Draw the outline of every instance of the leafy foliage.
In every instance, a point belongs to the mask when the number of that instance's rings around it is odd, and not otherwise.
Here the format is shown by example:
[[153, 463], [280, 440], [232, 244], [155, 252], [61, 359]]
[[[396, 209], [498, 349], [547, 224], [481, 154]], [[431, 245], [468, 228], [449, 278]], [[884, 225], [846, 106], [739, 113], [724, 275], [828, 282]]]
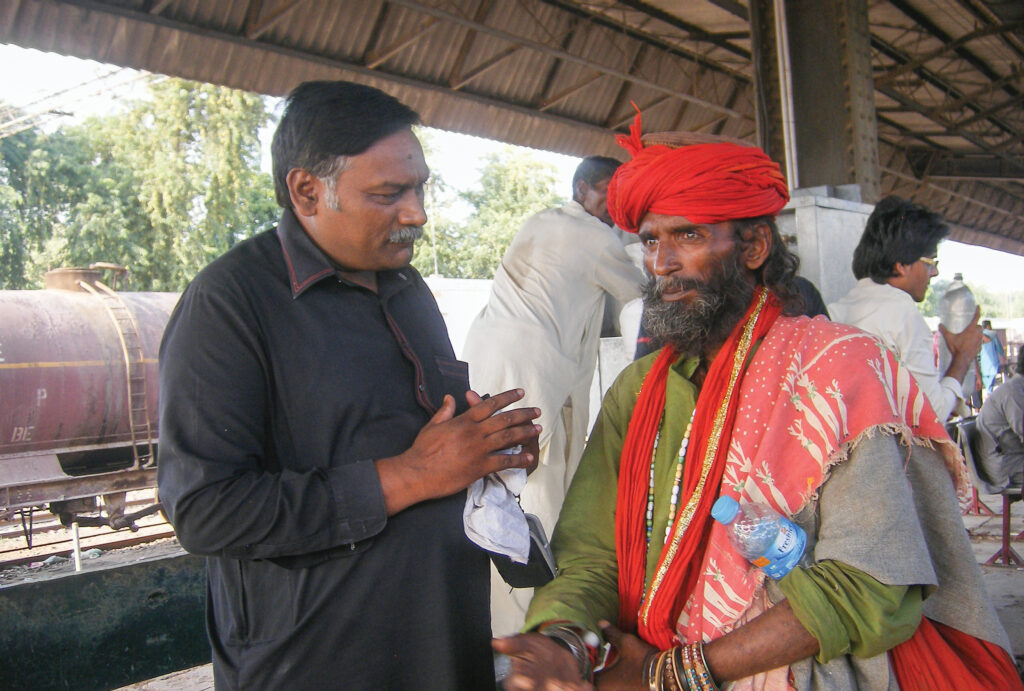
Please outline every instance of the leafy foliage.
[[[123, 110], [49, 133], [34, 129], [0, 140], [0, 288], [40, 288], [45, 270], [105, 262], [127, 265], [131, 271], [124, 287], [133, 290], [180, 290], [204, 265], [244, 238], [274, 222], [278, 216], [270, 175], [260, 172], [260, 130], [270, 118], [261, 96], [178, 79], [167, 79], [150, 85], [150, 95]], [[492, 278], [508, 244], [527, 215], [565, 202], [555, 193], [556, 169], [527, 152], [508, 147], [485, 157], [478, 188], [457, 192], [435, 173], [427, 189], [428, 222], [424, 241], [418, 243], [414, 263], [423, 273], [468, 278]], [[428, 161], [436, 156], [429, 132], [419, 131]]]
[[[150, 85], [150, 97], [131, 104], [125, 111], [96, 118], [48, 134], [34, 129], [0, 140], [0, 288], [38, 288], [47, 269], [107, 262], [129, 266], [130, 273], [123, 287], [132, 290], [179, 290], [207, 263], [239, 241], [274, 222], [278, 217], [270, 175], [260, 172], [259, 131], [270, 119], [263, 98], [252, 94], [170, 78]], [[459, 193], [435, 173], [427, 189], [428, 222], [424, 240], [418, 244], [414, 263], [423, 273], [468, 278], [492, 278], [503, 253], [525, 217], [542, 209], [563, 203], [555, 192], [555, 169], [529, 153], [508, 147], [485, 158], [479, 188]], [[419, 131], [428, 161], [436, 155], [428, 131]]]
[[32, 130], [1, 141], [0, 152], [0, 235], [4, 248], [0, 278], [6, 288], [40, 287], [44, 271], [61, 266], [86, 266], [97, 261], [128, 265], [130, 272], [127, 287], [134, 290], [180, 290], [203, 265], [278, 217], [269, 175], [259, 172], [259, 130], [269, 118], [261, 96], [170, 78], [150, 86], [151, 98], [135, 103], [124, 112], [101, 117], [49, 134]]
[[[427, 214], [433, 219], [428, 225], [428, 234], [418, 251], [413, 264], [424, 273], [433, 273], [433, 259], [435, 246], [439, 273], [449, 277], [466, 278], [492, 278], [507, 247], [522, 223], [527, 217], [544, 209], [566, 203], [555, 191], [556, 181], [556, 168], [538, 160], [528, 152], [507, 147], [484, 157], [485, 162], [481, 171], [479, 188], [462, 192], [458, 196], [473, 209], [464, 223], [455, 222], [445, 214], [453, 205], [450, 193], [446, 200], [444, 187], [428, 191], [428, 201], [432, 201]], [[438, 200], [447, 202], [439, 205]]]
[[950, 285], [950, 281], [945, 279], [933, 279], [930, 282], [923, 301], [918, 304], [918, 308], [925, 317], [938, 317], [938, 311], [939, 301]]

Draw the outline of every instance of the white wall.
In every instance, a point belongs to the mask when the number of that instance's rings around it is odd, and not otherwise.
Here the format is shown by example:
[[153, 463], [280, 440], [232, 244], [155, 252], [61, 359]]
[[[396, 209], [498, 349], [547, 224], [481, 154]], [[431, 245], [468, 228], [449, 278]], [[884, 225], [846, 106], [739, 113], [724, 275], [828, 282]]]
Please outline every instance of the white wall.
[[473, 320], [486, 303], [489, 297], [492, 281], [488, 279], [463, 279], [447, 278], [437, 275], [424, 277], [437, 302], [448, 329], [456, 357], [461, 358], [462, 351], [469, 328]]

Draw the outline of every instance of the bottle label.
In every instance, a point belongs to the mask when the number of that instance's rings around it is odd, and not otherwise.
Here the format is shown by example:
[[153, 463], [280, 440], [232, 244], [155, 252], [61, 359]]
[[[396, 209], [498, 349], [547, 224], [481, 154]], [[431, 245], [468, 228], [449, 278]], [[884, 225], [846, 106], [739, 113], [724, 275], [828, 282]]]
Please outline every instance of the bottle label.
[[768, 549], [764, 555], [752, 561], [754, 565], [763, 569], [767, 575], [777, 580], [786, 575], [799, 561], [803, 554], [806, 544], [806, 534], [801, 528], [783, 517], [780, 521], [779, 532], [773, 545]]

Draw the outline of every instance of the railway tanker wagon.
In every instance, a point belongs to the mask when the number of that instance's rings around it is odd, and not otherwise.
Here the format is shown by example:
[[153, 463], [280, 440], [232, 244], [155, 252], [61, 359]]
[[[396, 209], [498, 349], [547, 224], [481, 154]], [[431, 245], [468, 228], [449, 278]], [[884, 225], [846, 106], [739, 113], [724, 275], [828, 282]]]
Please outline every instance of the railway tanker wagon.
[[66, 523], [130, 527], [137, 516], [156, 511], [156, 502], [133, 515], [124, 515], [125, 492], [156, 487], [157, 400], [157, 356], [161, 335], [178, 296], [174, 293], [116, 292], [99, 281], [99, 271], [62, 269], [48, 273], [45, 290], [0, 291], [0, 518], [46, 506]]

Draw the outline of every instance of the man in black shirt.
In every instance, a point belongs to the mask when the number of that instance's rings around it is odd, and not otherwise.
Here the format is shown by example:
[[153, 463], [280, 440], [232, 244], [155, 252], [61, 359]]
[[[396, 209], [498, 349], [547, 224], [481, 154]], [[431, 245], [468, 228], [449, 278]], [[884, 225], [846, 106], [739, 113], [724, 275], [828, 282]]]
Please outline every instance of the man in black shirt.
[[[521, 398], [519, 389], [483, 399], [469, 389], [466, 364], [455, 359], [437, 304], [419, 274], [408, 265], [425, 217], [422, 201], [428, 170], [411, 127], [418, 119], [412, 110], [376, 89], [345, 82], [307, 82], [291, 93], [272, 146], [276, 196], [284, 210], [278, 227], [241, 243], [204, 269], [186, 289], [167, 326], [160, 354], [161, 422], [159, 481], [161, 500], [185, 549], [208, 557], [208, 623], [217, 688], [483, 689], [494, 685], [489, 623], [487, 555], [467, 539], [462, 522], [466, 486], [489, 472], [536, 463], [536, 408], [497, 412]], [[524, 443], [523, 454], [494, 453]]]

